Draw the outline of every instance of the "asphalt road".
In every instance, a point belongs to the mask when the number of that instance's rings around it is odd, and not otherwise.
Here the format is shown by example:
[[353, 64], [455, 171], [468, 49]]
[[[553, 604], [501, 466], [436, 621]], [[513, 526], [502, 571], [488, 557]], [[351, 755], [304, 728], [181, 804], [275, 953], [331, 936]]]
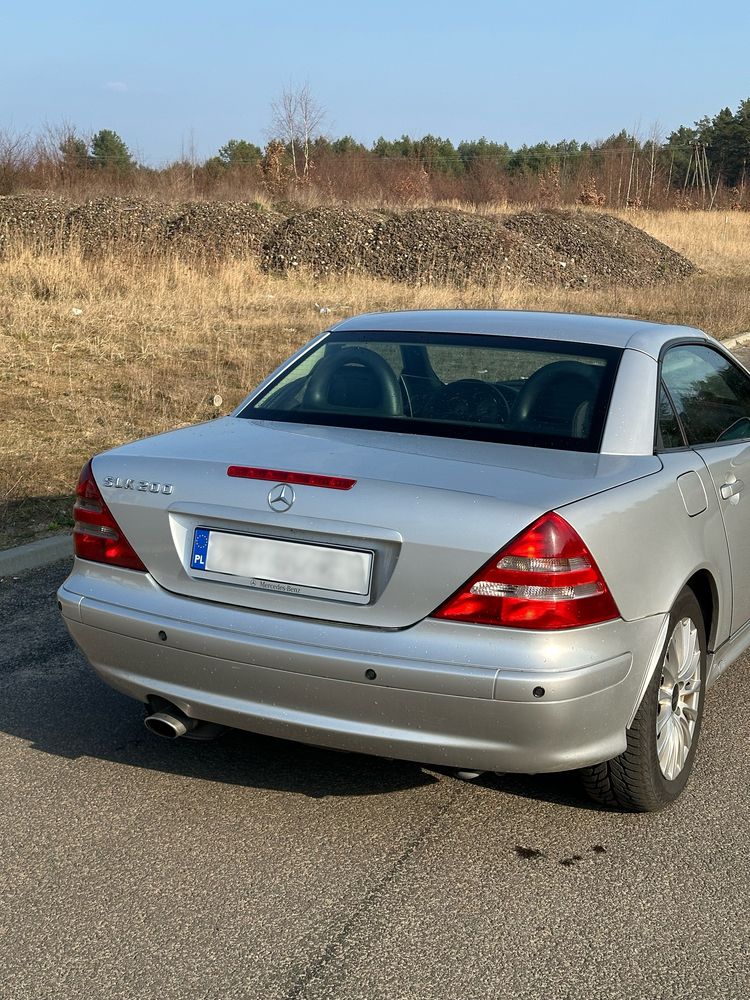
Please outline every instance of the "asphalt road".
[[0, 582], [0, 998], [69, 998], [349, 1000], [473, 1000], [477, 998], [742, 998], [750, 981], [750, 853], [748, 660], [737, 664], [710, 693], [696, 775], [677, 807], [652, 817], [609, 813], [589, 806], [570, 776], [490, 778], [471, 785], [416, 765], [334, 753], [235, 732], [210, 745], [160, 742], [144, 730], [141, 707], [100, 684], [69, 640], [55, 609], [54, 594], [66, 571], [63, 564]]

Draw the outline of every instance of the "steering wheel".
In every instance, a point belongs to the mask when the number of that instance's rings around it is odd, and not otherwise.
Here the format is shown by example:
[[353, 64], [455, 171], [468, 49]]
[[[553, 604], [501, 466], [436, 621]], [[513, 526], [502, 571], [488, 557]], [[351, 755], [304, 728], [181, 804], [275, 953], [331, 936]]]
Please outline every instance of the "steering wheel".
[[398, 416], [403, 414], [403, 401], [400, 387], [397, 377], [390, 366], [381, 355], [367, 348], [361, 347], [350, 347], [322, 358], [314, 367], [309, 377], [302, 400], [302, 407], [310, 409], [322, 409], [330, 406], [330, 393], [336, 381], [346, 377], [346, 370], [356, 368], [365, 369], [372, 377], [379, 390], [380, 397], [379, 412], [388, 416]]
[[500, 390], [490, 383], [477, 379], [466, 378], [450, 383], [438, 390], [431, 407], [432, 416], [439, 419], [452, 419], [467, 422], [478, 422], [492, 424], [505, 423], [510, 411], [509, 404]]

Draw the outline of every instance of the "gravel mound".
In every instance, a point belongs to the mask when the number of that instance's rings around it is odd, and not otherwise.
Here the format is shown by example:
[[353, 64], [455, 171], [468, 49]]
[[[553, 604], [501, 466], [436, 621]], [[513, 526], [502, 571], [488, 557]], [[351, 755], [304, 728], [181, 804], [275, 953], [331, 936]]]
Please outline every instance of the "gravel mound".
[[114, 250], [122, 246], [142, 252], [157, 252], [164, 248], [168, 223], [172, 213], [168, 206], [142, 199], [129, 199], [117, 197], [107, 197], [88, 201], [70, 211], [67, 220], [68, 233], [71, 240], [78, 243], [86, 255], [95, 255]]
[[0, 256], [9, 240], [20, 240], [28, 246], [36, 250], [46, 250], [62, 245], [65, 239], [66, 222], [71, 206], [66, 200], [48, 197], [0, 196]]
[[265, 210], [256, 203], [228, 202], [200, 202], [184, 206], [180, 213], [172, 218], [167, 228], [167, 238], [171, 248], [183, 255], [221, 259], [229, 257], [240, 258], [260, 255], [264, 241], [274, 227], [280, 223], [283, 217], [279, 214]]
[[556, 285], [566, 287], [597, 287], [614, 282], [637, 287], [682, 279], [695, 271], [691, 262], [633, 225], [602, 213], [551, 211], [523, 212], [504, 217], [480, 215], [440, 208], [417, 209], [393, 215], [342, 208], [325, 208], [294, 215], [271, 231], [263, 246], [263, 267], [282, 273], [304, 268], [316, 276], [360, 272], [398, 282], [414, 284], [495, 284], [507, 279], [538, 285]]
[[256, 258], [267, 271], [282, 273], [306, 270], [315, 276], [360, 273], [411, 284], [496, 284], [510, 279], [539, 286], [596, 287], [612, 284], [640, 287], [682, 280], [696, 271], [692, 262], [628, 222], [596, 211], [525, 211], [506, 216], [482, 215], [441, 208], [416, 209], [398, 213], [359, 210], [341, 206], [301, 211], [287, 218], [250, 202], [195, 202], [177, 208], [144, 199], [100, 198], [74, 207], [62, 199], [25, 196], [0, 196], [0, 255], [6, 241], [20, 237], [35, 249], [53, 250], [71, 238], [89, 255], [121, 249], [155, 255], [169, 249], [185, 257], [214, 260]]
[[696, 268], [687, 258], [626, 221], [606, 214], [576, 211], [526, 211], [503, 218], [504, 227], [520, 239], [515, 265], [520, 275], [533, 284], [558, 284], [568, 287], [583, 286], [596, 287], [612, 283], [636, 287], [658, 284], [682, 279], [695, 272]]
[[265, 269], [282, 273], [302, 268], [317, 276], [368, 271], [372, 269], [377, 235], [384, 216], [376, 212], [357, 210], [345, 207], [313, 209], [294, 215], [282, 222], [270, 233], [263, 246], [262, 262]]
[[281, 273], [303, 269], [318, 277], [330, 274], [364, 273], [383, 278], [415, 284], [463, 284], [469, 280], [486, 283], [496, 281], [509, 273], [508, 250], [518, 240], [493, 219], [462, 212], [435, 208], [414, 210], [399, 215], [335, 207], [315, 209], [291, 216], [270, 234], [263, 247], [263, 267]]
[[511, 255], [518, 241], [497, 219], [453, 210], [429, 208], [408, 211], [383, 222], [376, 232], [375, 247], [370, 260], [369, 271], [379, 277], [416, 284], [464, 284], [468, 281], [489, 285], [513, 276]]

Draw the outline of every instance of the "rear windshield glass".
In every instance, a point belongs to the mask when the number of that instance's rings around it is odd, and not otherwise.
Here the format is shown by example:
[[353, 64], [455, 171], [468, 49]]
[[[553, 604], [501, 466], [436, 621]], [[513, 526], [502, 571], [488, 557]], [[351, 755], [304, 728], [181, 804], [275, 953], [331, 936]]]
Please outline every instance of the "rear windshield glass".
[[346, 333], [332, 333], [284, 371], [239, 414], [246, 418], [351, 427], [584, 451], [598, 451], [620, 352], [617, 348], [544, 340], [457, 334]]

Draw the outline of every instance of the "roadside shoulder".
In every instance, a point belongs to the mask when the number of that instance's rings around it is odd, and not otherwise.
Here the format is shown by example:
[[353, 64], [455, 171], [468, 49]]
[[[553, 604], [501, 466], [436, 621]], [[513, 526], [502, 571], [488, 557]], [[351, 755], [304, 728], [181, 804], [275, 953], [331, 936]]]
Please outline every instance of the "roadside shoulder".
[[73, 551], [72, 538], [70, 533], [56, 535], [0, 551], [0, 578], [20, 573], [27, 570], [45, 566], [72, 555]]

